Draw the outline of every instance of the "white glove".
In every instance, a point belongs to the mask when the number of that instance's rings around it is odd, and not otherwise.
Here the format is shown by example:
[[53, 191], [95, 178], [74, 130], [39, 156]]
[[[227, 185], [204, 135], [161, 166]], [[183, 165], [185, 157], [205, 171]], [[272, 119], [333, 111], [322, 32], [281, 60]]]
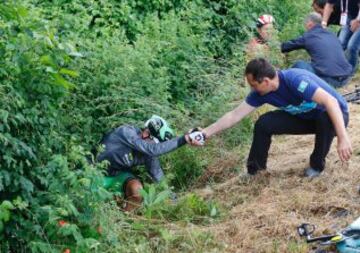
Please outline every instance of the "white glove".
[[205, 138], [204, 134], [200, 131], [196, 131], [191, 133], [190, 132], [189, 137], [191, 141], [197, 141], [202, 147], [205, 143]]

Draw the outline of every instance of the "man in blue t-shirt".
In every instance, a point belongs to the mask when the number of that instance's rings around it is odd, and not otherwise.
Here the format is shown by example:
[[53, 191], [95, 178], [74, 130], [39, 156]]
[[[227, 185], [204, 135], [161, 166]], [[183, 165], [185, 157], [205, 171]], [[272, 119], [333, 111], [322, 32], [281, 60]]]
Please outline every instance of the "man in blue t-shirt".
[[[254, 175], [260, 170], [265, 170], [272, 135], [289, 134], [315, 134], [315, 146], [310, 158], [310, 166], [305, 172], [305, 176], [312, 177], [318, 176], [323, 170], [325, 166], [325, 158], [329, 151], [333, 138], [337, 134], [337, 151], [342, 162], [350, 159], [352, 152], [351, 143], [346, 128], [348, 121], [348, 108], [345, 99], [325, 82], [314, 74], [302, 69], [291, 69], [276, 71], [273, 66], [264, 59], [258, 58], [249, 62], [246, 68], [245, 73], [248, 82], [252, 89], [245, 101], [236, 108], [223, 116], [216, 122], [201, 131], [205, 140], [217, 133], [234, 125], [258, 107], [266, 103], [279, 108], [281, 110], [270, 111], [261, 116], [255, 124], [253, 140], [247, 163], [248, 173]], [[195, 146], [202, 144], [194, 142]]]

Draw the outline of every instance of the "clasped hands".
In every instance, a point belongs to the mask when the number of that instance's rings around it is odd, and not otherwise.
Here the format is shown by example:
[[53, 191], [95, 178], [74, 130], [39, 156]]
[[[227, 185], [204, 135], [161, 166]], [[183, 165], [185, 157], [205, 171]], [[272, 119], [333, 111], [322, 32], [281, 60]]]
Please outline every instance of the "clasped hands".
[[193, 146], [202, 146], [205, 144], [206, 136], [204, 132], [203, 133], [202, 128], [197, 127], [197, 128], [190, 129], [185, 135], [185, 138], [187, 143]]

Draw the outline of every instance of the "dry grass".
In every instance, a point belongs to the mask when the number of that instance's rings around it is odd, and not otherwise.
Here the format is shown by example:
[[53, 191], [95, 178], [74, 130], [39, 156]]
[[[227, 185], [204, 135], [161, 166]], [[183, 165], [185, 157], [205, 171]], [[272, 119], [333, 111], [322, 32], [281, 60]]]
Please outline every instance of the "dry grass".
[[[350, 163], [340, 163], [336, 150], [336, 138], [327, 159], [327, 167], [320, 177], [313, 179], [307, 179], [302, 176], [304, 170], [308, 165], [309, 156], [312, 151], [314, 136], [281, 136], [274, 139], [270, 152], [268, 167], [268, 171], [264, 172], [249, 180], [243, 180], [239, 177], [234, 177], [227, 181], [196, 191], [201, 195], [207, 198], [215, 199], [223, 204], [228, 209], [228, 214], [222, 222], [203, 229], [214, 234], [216, 238], [226, 244], [226, 252], [296, 252], [300, 253], [307, 252], [312, 252], [310, 245], [306, 245], [297, 235], [296, 227], [303, 222], [309, 222], [317, 225], [316, 235], [334, 232], [344, 227], [360, 215], [360, 197], [358, 191], [360, 184], [360, 105], [350, 104], [351, 117], [348, 131], [351, 137], [354, 153]], [[233, 156], [229, 155], [225, 165], [212, 167], [209, 173], [221, 177], [221, 171], [226, 171], [226, 166], [234, 167], [234, 161], [239, 162]], [[352, 90], [356, 81], [347, 89]]]

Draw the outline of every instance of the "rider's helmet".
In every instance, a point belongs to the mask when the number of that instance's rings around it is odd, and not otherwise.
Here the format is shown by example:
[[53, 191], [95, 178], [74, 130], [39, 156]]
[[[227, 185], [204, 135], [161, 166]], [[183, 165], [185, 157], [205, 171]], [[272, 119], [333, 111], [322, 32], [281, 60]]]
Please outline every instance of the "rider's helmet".
[[150, 133], [151, 136], [157, 139], [161, 142], [163, 142], [169, 140], [174, 137], [174, 133], [173, 131], [165, 120], [159, 116], [155, 115], [154, 114], [151, 118], [146, 121], [145, 126], [145, 127], [149, 129]]
[[257, 19], [256, 24], [257, 27], [260, 28], [265, 25], [274, 23], [274, 21], [275, 21], [273, 16], [268, 14], [263, 14], [265, 15], [262, 15]]

